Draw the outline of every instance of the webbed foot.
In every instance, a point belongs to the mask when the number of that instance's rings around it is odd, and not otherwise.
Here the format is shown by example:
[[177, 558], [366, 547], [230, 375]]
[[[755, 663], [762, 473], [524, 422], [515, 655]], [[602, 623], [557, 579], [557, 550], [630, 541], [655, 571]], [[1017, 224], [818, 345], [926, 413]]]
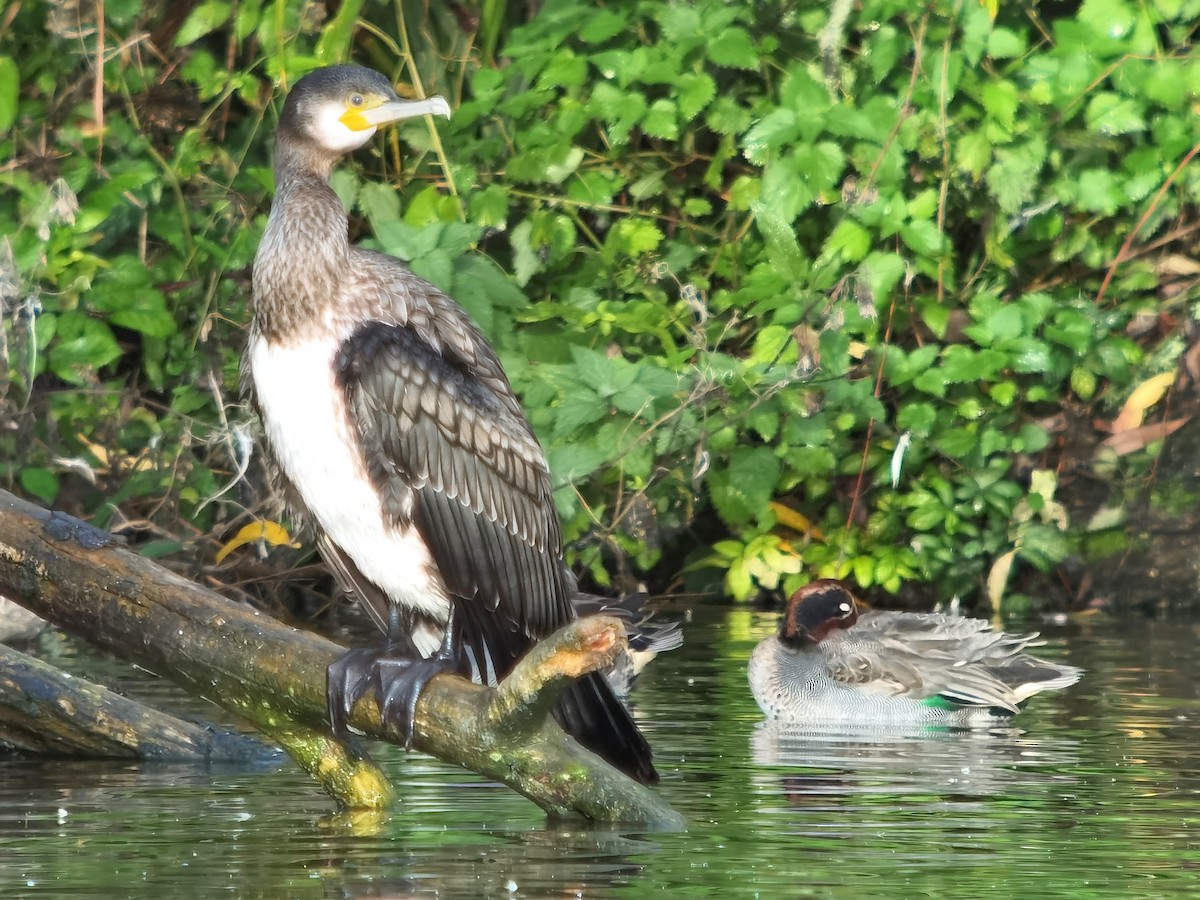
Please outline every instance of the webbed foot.
[[375, 668], [378, 679], [379, 698], [382, 720], [402, 731], [405, 737], [405, 749], [411, 749], [414, 735], [414, 725], [416, 706], [421, 692], [433, 677], [445, 671], [455, 671], [458, 666], [457, 660], [443, 648], [426, 658], [411, 660], [392, 658], [379, 658]]
[[357, 648], [349, 650], [328, 666], [327, 673], [327, 698], [329, 721], [334, 735], [343, 735], [347, 733], [347, 720], [351, 711], [360, 698], [378, 683], [375, 677], [378, 665], [387, 648]]

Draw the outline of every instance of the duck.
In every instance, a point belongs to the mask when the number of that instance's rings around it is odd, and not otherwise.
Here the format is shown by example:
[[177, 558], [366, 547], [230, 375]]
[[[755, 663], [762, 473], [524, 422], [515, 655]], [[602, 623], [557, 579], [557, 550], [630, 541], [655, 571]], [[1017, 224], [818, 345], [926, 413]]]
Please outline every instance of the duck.
[[1041, 645], [1037, 633], [1011, 634], [995, 630], [984, 620], [943, 614], [864, 610], [844, 582], [820, 578], [798, 589], [788, 601], [777, 633], [757, 644], [751, 655], [747, 673], [755, 701], [768, 719], [788, 722], [969, 728], [995, 726], [1017, 713], [1025, 700], [1042, 691], [1064, 689], [1080, 680], [1082, 669], [1033, 656], [1026, 649]]

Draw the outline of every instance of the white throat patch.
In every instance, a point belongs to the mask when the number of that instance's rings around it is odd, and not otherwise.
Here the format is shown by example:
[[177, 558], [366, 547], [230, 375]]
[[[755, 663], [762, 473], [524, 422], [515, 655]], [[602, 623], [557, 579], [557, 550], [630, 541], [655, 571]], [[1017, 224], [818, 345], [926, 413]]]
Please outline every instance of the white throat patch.
[[346, 111], [345, 105], [337, 101], [327, 101], [316, 108], [312, 121], [311, 131], [321, 146], [333, 152], [346, 153], [358, 149], [367, 143], [377, 130], [375, 126], [359, 131], [354, 131], [341, 122], [340, 118]]

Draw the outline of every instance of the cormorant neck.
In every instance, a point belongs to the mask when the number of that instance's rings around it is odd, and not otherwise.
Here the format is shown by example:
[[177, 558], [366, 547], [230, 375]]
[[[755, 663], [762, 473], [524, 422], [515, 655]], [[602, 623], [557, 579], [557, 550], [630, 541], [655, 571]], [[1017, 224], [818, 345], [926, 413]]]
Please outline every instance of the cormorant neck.
[[329, 318], [326, 313], [337, 305], [344, 283], [350, 273], [347, 213], [341, 201], [329, 185], [329, 176], [336, 158], [280, 137], [276, 151], [276, 192], [264, 234], [255, 259], [253, 285], [256, 322], [260, 332], [269, 340], [285, 340], [290, 336], [311, 331]]

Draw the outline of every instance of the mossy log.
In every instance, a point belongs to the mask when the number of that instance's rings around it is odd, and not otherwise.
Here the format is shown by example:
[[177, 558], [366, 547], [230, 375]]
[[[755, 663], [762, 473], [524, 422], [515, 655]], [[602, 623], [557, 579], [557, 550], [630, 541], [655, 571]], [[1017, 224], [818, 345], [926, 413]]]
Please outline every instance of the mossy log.
[[[49, 621], [117, 655], [163, 675], [243, 717], [280, 744], [335, 797], [346, 806], [380, 807], [393, 801], [390, 784], [354, 742], [343, 742], [328, 733], [324, 671], [344, 648], [321, 637], [283, 625], [267, 615], [235, 603], [119, 546], [105, 533], [73, 517], [47, 511], [0, 490], [0, 591]], [[535, 647], [497, 688], [487, 688], [448, 674], [437, 675], [422, 692], [416, 711], [413, 748], [509, 785], [553, 815], [579, 815], [596, 820], [636, 822], [655, 827], [682, 827], [682, 819], [653, 792], [628, 778], [566, 736], [548, 714], [562, 688], [572, 679], [610, 664], [625, 643], [621, 621], [598, 616], [578, 620]], [[381, 724], [377, 705], [370, 696], [357, 703], [349, 723], [368, 736], [403, 744], [405, 736]]]
[[83, 678], [72, 676], [41, 660], [0, 644], [0, 741], [24, 752], [54, 755], [80, 755], [130, 759], [262, 761], [279, 755], [279, 750], [254, 737], [187, 721], [116, 693]]

